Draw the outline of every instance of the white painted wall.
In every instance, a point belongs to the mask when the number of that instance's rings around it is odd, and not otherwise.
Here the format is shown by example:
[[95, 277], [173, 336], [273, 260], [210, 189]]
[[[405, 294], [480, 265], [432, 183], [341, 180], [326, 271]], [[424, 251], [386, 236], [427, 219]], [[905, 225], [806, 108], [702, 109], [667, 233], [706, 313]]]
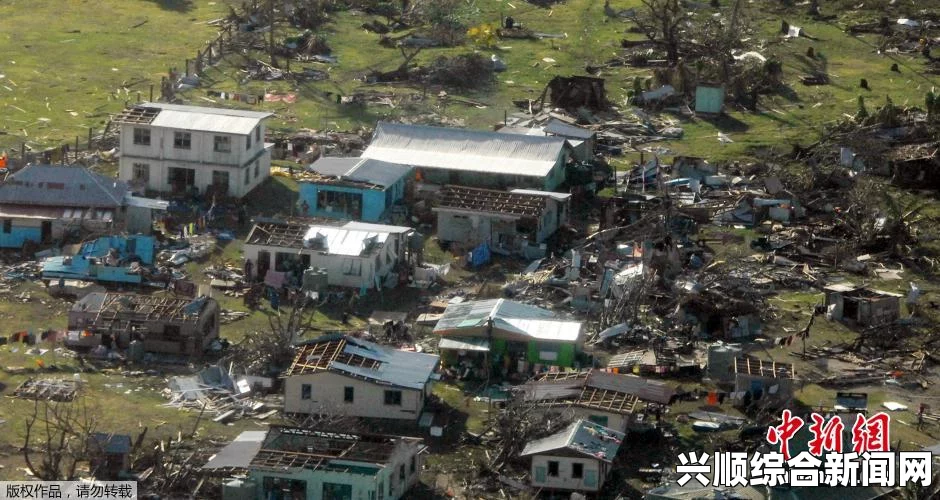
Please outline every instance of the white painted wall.
[[[212, 171], [217, 170], [229, 172], [229, 195], [237, 197], [243, 197], [270, 175], [271, 148], [264, 148], [265, 125], [261, 123], [251, 134], [251, 147], [246, 149], [247, 135], [222, 134], [126, 124], [121, 124], [120, 145], [119, 179], [133, 181], [133, 167], [135, 163], [149, 165], [149, 181], [146, 188], [162, 192], [169, 191], [168, 172], [169, 167], [189, 168], [195, 170], [195, 185], [202, 193], [212, 182]], [[190, 149], [179, 149], [174, 147], [174, 132], [191, 132]], [[231, 153], [214, 152], [214, 138], [217, 134], [231, 139]], [[150, 130], [150, 146], [134, 144], [134, 128], [145, 128]], [[245, 170], [249, 170], [247, 185], [245, 181]], [[255, 162], [258, 162], [258, 175], [255, 175]]]
[[[533, 455], [532, 464], [530, 471], [531, 483], [534, 487], [583, 491], [598, 491], [603, 484], [607, 470], [606, 463], [585, 457], [581, 458], [547, 455]], [[557, 461], [559, 466], [558, 476], [548, 476], [548, 465], [549, 461]], [[584, 472], [582, 478], [572, 478], [573, 464], [582, 463]], [[596, 480], [595, 484], [588, 486], [585, 478], [590, 477], [592, 472]], [[537, 468], [545, 468], [545, 481], [537, 480], [542, 476]]]
[[[299, 254], [310, 255], [310, 266], [328, 269], [328, 285], [355, 288], [374, 288], [376, 276], [383, 287], [397, 261], [403, 257], [405, 249], [406, 241], [401, 234], [390, 234], [386, 242], [375, 256], [363, 257], [358, 257], [330, 254], [308, 249], [300, 250]], [[270, 254], [269, 269], [275, 269], [276, 253], [283, 252], [298, 255], [298, 249], [251, 244], [246, 243], [243, 248], [244, 256], [252, 261], [254, 269], [258, 269], [258, 252], [267, 250]], [[359, 260], [361, 271], [359, 275], [345, 273], [347, 260]], [[395, 241], [398, 241], [398, 253], [395, 252]]]
[[[382, 385], [369, 381], [331, 372], [318, 373], [293, 376], [285, 379], [285, 413], [321, 413], [333, 415], [375, 418], [384, 418], [410, 420], [417, 420], [424, 405], [423, 390], [407, 389]], [[385, 390], [400, 390], [402, 394], [402, 405], [384, 405]], [[311, 399], [307, 400], [301, 399], [303, 384], [312, 384]], [[344, 401], [345, 390], [346, 386], [354, 388], [354, 400], [351, 404]]]

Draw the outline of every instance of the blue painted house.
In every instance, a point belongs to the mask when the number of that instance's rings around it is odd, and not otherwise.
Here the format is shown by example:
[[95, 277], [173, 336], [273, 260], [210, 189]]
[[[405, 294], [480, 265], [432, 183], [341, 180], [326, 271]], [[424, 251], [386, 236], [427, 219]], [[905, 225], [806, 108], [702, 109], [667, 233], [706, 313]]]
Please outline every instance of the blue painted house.
[[412, 174], [412, 167], [371, 159], [359, 158], [322, 157], [308, 167], [308, 171], [299, 184], [299, 206], [301, 213], [307, 216], [325, 217], [357, 220], [367, 222], [378, 222], [386, 219], [391, 208], [403, 200], [406, 184]]
[[149, 234], [151, 226], [151, 211], [165, 206], [166, 202], [131, 196], [131, 189], [125, 182], [95, 173], [83, 167], [71, 166], [30, 165], [10, 175], [0, 183], [0, 248], [20, 248], [28, 241], [38, 244], [61, 239], [69, 234], [92, 233], [106, 233], [114, 231], [125, 231]]
[[151, 236], [137, 235], [135, 236], [106, 236], [83, 243], [77, 255], [49, 257], [42, 262], [42, 278], [47, 280], [58, 278], [95, 281], [142, 284], [145, 280], [145, 267], [153, 266], [155, 254], [155, 239]]

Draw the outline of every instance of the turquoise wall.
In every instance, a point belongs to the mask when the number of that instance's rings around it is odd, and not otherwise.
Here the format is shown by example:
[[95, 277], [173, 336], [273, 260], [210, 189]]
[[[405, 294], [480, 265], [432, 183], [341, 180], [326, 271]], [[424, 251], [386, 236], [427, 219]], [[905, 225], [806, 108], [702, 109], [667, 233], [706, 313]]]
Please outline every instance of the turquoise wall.
[[39, 243], [41, 240], [41, 229], [38, 227], [17, 227], [14, 222], [10, 233], [3, 233], [0, 228], [0, 248], [21, 248], [27, 239]]
[[404, 188], [404, 178], [385, 190], [366, 189], [344, 186], [326, 185], [309, 182], [300, 182], [299, 187], [299, 204], [307, 203], [310, 208], [309, 215], [345, 219], [353, 218], [350, 214], [334, 211], [326, 211], [317, 205], [318, 196], [320, 191], [362, 194], [362, 212], [359, 220], [367, 222], [378, 222], [382, 220], [386, 211], [390, 206], [403, 198]]

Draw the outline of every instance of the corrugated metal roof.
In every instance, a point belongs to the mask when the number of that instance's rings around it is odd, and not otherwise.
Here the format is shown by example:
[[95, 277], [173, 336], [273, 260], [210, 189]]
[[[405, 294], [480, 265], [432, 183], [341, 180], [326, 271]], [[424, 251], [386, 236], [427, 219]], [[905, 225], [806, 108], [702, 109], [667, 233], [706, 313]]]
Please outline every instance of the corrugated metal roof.
[[581, 322], [558, 319], [552, 311], [529, 305], [504, 299], [490, 299], [492, 300], [473, 301], [449, 305], [434, 329], [434, 333], [465, 328], [477, 328], [486, 326], [487, 322], [493, 320], [493, 328], [542, 340], [571, 342], [579, 340], [581, 333]]
[[[416, 389], [423, 389], [425, 385], [435, 370], [439, 360], [439, 356], [431, 354], [400, 350], [356, 338], [345, 336], [346, 341], [342, 352], [380, 362], [375, 369], [364, 366], [355, 366], [333, 360], [329, 365], [329, 369], [401, 387]], [[331, 337], [324, 337], [324, 341], [336, 341]], [[307, 345], [315, 344], [316, 340]]]
[[169, 201], [155, 199], [132, 196], [127, 194], [124, 199], [128, 206], [153, 209], [156, 210], [167, 210], [169, 205]]
[[109, 208], [121, 206], [125, 195], [130, 192], [128, 185], [120, 180], [94, 173], [83, 167], [73, 167], [42, 165], [30, 165], [9, 176], [0, 186], [0, 204], [15, 204], [33, 206], [77, 207], [86, 208], [90, 207]]
[[369, 250], [370, 246], [383, 245], [391, 234], [398, 234], [411, 231], [411, 228], [400, 226], [389, 226], [378, 224], [359, 223], [354, 220], [340, 227], [321, 225], [310, 226], [304, 237], [304, 243], [308, 246], [321, 249], [329, 254], [355, 256], [360, 256]]
[[540, 196], [549, 197], [558, 201], [565, 201], [571, 197], [571, 193], [562, 193], [529, 189], [511, 189], [511, 193], [536, 195]]
[[566, 449], [610, 463], [616, 456], [622, 442], [624, 434], [586, 420], [578, 420], [567, 427], [565, 430], [547, 437], [529, 442], [522, 451], [521, 456], [545, 453], [562, 449]]
[[627, 374], [617, 374], [595, 370], [592, 370], [588, 376], [587, 385], [600, 389], [611, 390], [635, 395], [642, 400], [664, 404], [668, 404], [676, 392], [675, 388], [664, 382]]
[[560, 136], [568, 137], [586, 140], [591, 138], [595, 135], [594, 131], [589, 130], [573, 125], [568, 124], [560, 120], [552, 118], [544, 128], [545, 133], [554, 134]]
[[458, 338], [448, 337], [440, 339], [439, 349], [443, 350], [445, 349], [454, 350], [475, 351], [486, 352], [490, 351], [489, 340], [478, 338]]
[[244, 431], [232, 442], [227, 445], [209, 460], [202, 468], [207, 469], [236, 468], [247, 468], [260, 449], [267, 435], [268, 431]]
[[53, 220], [63, 218], [63, 208], [49, 207], [36, 207], [9, 205], [0, 206], [0, 217], [5, 218], [28, 219]]
[[151, 126], [187, 130], [246, 135], [254, 130], [262, 120], [273, 115], [272, 113], [223, 108], [217, 108], [160, 103], [142, 103], [137, 107], [154, 108], [162, 110], [150, 124]]
[[392, 234], [400, 234], [413, 231], [413, 228], [405, 226], [399, 226], [380, 224], [376, 224], [357, 221], [350, 221], [342, 226], [344, 229], [361, 231], [382, 232]]
[[371, 143], [361, 156], [388, 162], [422, 167], [514, 175], [543, 177], [550, 173], [566, 146], [563, 138], [505, 134], [493, 132], [451, 128], [396, 124], [379, 122]]
[[367, 158], [329, 157], [321, 157], [308, 168], [325, 176], [331, 176], [349, 181], [366, 183], [384, 187], [391, 186], [403, 178], [412, 170], [411, 166], [386, 162]]

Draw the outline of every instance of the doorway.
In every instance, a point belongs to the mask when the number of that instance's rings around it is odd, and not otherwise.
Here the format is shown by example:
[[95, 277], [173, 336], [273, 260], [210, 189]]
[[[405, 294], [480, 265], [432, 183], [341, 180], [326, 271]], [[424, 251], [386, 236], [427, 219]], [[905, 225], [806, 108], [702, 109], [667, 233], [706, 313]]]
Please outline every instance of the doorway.
[[270, 267], [271, 257], [271, 253], [268, 251], [262, 251], [264, 250], [258, 252], [257, 257], [257, 278], [259, 281], [264, 280], [266, 274]]
[[52, 239], [52, 221], [41, 221], [41, 242], [45, 243]]
[[191, 191], [195, 183], [195, 172], [193, 169], [173, 167], [168, 167], [168, 179], [171, 191], [175, 193], [186, 193]]

